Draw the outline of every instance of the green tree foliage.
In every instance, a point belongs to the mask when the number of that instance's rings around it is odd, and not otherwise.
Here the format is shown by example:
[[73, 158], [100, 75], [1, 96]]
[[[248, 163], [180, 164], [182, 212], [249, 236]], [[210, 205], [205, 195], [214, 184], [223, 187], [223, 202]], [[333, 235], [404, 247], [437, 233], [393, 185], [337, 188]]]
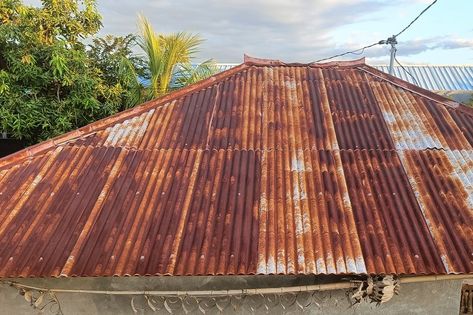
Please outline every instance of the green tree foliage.
[[[136, 88], [136, 77], [131, 78], [135, 70], [124, 67], [116, 67], [115, 63], [131, 52], [127, 49], [131, 38], [118, 39], [119, 43], [112, 45], [112, 51], [99, 51], [107, 45], [96, 42], [88, 49], [82, 41], [98, 32], [101, 26], [101, 18], [96, 8], [95, 0], [43, 0], [41, 7], [33, 7], [22, 4], [20, 0], [0, 0], [0, 131], [6, 132], [12, 137], [25, 140], [32, 143], [55, 136], [115, 113], [120, 110], [134, 105], [137, 100], [130, 100], [130, 86]], [[113, 56], [112, 61], [105, 61], [108, 56]], [[134, 67], [131, 61], [126, 63], [128, 67]], [[104, 41], [114, 41], [109, 38]]]
[[[215, 64], [209, 60], [196, 67], [191, 66], [191, 61], [202, 41], [196, 34], [178, 33], [168, 35], [156, 34], [146, 19], [141, 19], [142, 34], [138, 39], [132, 35], [121, 37], [108, 36], [93, 39], [101, 27], [101, 18], [96, 7], [96, 0], [43, 0], [40, 7], [24, 5], [20, 0], [0, 0], [0, 132], [5, 132], [11, 137], [24, 140], [30, 144], [61, 134], [140, 103], [205, 78], [216, 72]], [[138, 43], [145, 53], [144, 60], [133, 54], [133, 48]], [[172, 76], [177, 74], [177, 80], [170, 84]], [[146, 86], [141, 85], [140, 80], [149, 81]]]
[[145, 79], [149, 76], [144, 59], [140, 57], [133, 52], [133, 48], [137, 45], [137, 37], [130, 33], [129, 35], [116, 37], [111, 35], [107, 35], [101, 38], [94, 38], [92, 44], [89, 45], [87, 52], [94, 67], [100, 69], [102, 78], [105, 82], [106, 86], [114, 88], [114, 91], [119, 92], [106, 98], [101, 99], [102, 102], [122, 103], [120, 110], [132, 107], [139, 103], [143, 102], [144, 86], [139, 82], [138, 78]]

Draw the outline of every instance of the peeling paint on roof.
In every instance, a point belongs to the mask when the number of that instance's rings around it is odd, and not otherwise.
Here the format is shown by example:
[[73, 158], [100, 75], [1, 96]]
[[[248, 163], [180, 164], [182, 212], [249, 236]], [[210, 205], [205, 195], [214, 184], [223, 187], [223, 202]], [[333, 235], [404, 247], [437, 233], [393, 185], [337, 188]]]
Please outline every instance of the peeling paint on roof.
[[293, 64], [249, 58], [245, 63], [174, 93], [24, 150], [0, 160], [0, 277], [101, 276], [150, 275], [314, 274], [424, 274], [473, 273], [473, 110], [381, 72], [358, 61], [317, 64]]

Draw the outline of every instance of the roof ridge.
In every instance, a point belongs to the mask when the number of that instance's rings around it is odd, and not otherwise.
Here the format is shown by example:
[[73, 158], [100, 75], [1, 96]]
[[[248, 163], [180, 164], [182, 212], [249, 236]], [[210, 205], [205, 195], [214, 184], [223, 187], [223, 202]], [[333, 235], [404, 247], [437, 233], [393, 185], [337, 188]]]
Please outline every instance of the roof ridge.
[[244, 63], [237, 66], [218, 73], [208, 78], [155, 99], [145, 102], [134, 107], [96, 121], [79, 128], [58, 136], [28, 147], [4, 157], [0, 158], [0, 169], [12, 162], [20, 160], [53, 147], [70, 142], [84, 136], [91, 135], [96, 132], [113, 124], [118, 123], [122, 120], [141, 114], [151, 109], [163, 106], [172, 100], [177, 99], [187, 94], [204, 89], [241, 71], [249, 67]]
[[[451, 109], [458, 110], [468, 115], [473, 117], [473, 108], [466, 105], [460, 102], [455, 101], [448, 98], [442, 95], [433, 92], [401, 79], [392, 75], [386, 73], [377, 69], [373, 66], [365, 64], [363, 67], [356, 67], [359, 69], [371, 75], [386, 81], [397, 86], [407, 90], [410, 92], [415, 93], [421, 96], [429, 99], [446, 107]], [[369, 71], [364, 68], [369, 68]]]
[[345, 61], [333, 61], [321, 63], [313, 62], [306, 63], [288, 62], [284, 62], [280, 60], [276, 59], [269, 59], [253, 57], [246, 54], [244, 54], [244, 64], [252, 66], [278, 66], [301, 67], [330, 67], [341, 66], [350, 67], [355, 66], [366, 65], [365, 58], [363, 57], [358, 59]]

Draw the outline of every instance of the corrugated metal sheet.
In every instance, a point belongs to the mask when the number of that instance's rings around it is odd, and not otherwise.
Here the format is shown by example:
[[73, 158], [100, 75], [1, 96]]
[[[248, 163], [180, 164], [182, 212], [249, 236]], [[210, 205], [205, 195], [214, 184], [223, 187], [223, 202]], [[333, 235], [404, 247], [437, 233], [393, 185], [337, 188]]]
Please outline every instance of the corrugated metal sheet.
[[[446, 66], [424, 65], [404, 65], [405, 70], [398, 66], [393, 66], [393, 75], [401, 79], [417, 85], [425, 89], [436, 91], [473, 91], [473, 66]], [[390, 72], [388, 66], [380, 65], [374, 67], [386, 73]]]
[[[435, 91], [473, 91], [473, 66], [467, 65], [454, 66], [442, 65], [404, 65], [405, 70], [398, 66], [394, 66], [393, 71], [393, 75], [403, 80], [411, 83], [428, 90]], [[238, 65], [229, 63], [227, 64], [217, 64], [217, 69], [220, 71], [224, 71], [236, 66]], [[388, 74], [389, 72], [389, 66], [385, 65], [374, 65], [373, 67]]]
[[245, 63], [190, 87], [17, 153], [0, 161], [0, 277], [59, 276], [270, 274], [433, 274], [473, 272], [473, 110], [385, 74], [360, 62], [303, 65], [250, 59]]

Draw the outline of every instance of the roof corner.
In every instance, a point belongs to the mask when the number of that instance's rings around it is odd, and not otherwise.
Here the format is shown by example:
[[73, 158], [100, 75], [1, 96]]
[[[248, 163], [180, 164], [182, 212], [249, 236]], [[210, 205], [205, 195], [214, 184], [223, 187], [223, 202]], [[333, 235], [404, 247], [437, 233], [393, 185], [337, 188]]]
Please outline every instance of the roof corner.
[[247, 55], [249, 54], [244, 54], [244, 64], [251, 65], [270, 66], [278, 66], [285, 65], [285, 63], [280, 60], [272, 59], [267, 59], [254, 57]]
[[353, 66], [361, 66], [366, 65], [365, 56], [361, 58], [352, 60], [343, 61], [339, 61], [323, 62], [322, 63], [318, 62], [314, 62], [309, 65], [313, 66], [331, 67], [340, 66], [350, 67]]

